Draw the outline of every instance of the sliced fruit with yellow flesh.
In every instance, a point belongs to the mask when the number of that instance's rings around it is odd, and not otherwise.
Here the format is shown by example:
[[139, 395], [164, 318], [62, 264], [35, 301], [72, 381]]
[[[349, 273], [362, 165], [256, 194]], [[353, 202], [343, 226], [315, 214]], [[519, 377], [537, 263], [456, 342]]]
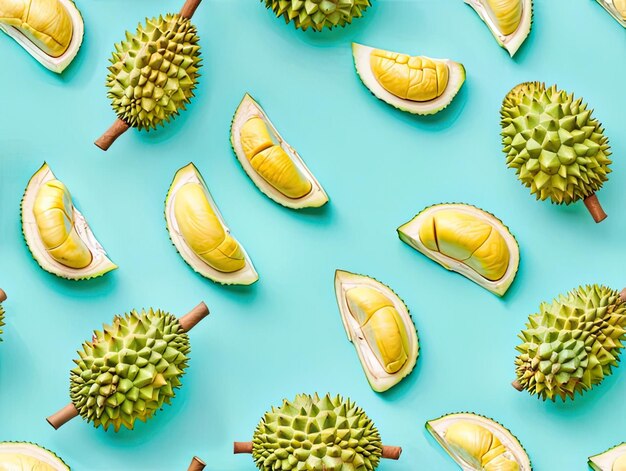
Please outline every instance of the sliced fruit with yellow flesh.
[[167, 228], [171, 239], [183, 259], [198, 273], [218, 283], [249, 285], [258, 280], [258, 275], [246, 251], [231, 234], [201, 175], [195, 166], [191, 163], [177, 171], [166, 198], [165, 213]]
[[609, 13], [612, 16], [616, 19], [619, 24], [626, 28], [626, 0], [597, 0], [597, 2], [605, 8]]
[[426, 428], [437, 441], [464, 471], [531, 471], [532, 467], [528, 456], [519, 441], [505, 428], [500, 424], [488, 418], [472, 413], [459, 413], [446, 415], [438, 419], [426, 422]]
[[427, 208], [398, 229], [399, 238], [409, 245], [450, 270], [458, 272], [487, 289], [500, 296], [505, 293], [514, 280], [519, 264], [519, 250], [516, 240], [502, 222], [493, 215], [473, 206], [464, 204], [439, 204]]
[[240, 163], [247, 174], [262, 192], [281, 205], [296, 209], [321, 206], [328, 202], [328, 198], [324, 190], [306, 166], [299, 155], [280, 135], [258, 103], [246, 94], [236, 111], [231, 128], [231, 144]]
[[69, 471], [70, 469], [60, 458], [50, 451], [36, 445], [30, 443], [18, 442], [0, 442], [0, 470], [13, 471]]
[[447, 107], [459, 91], [465, 80], [465, 70], [463, 65], [447, 59], [434, 59], [424, 56], [410, 56], [405, 54], [378, 49], [354, 43], [352, 46], [355, 65], [358, 74], [365, 85], [376, 97], [397, 108], [411, 113], [424, 115], [433, 114]]
[[335, 272], [335, 291], [340, 313], [349, 339], [354, 345], [370, 385], [376, 391], [386, 391], [398, 383], [412, 371], [418, 358], [419, 346], [416, 329], [406, 305], [402, 301], [389, 287], [372, 278], [340, 270]]
[[588, 464], [591, 469], [595, 471], [626, 471], [626, 443], [623, 443], [600, 454], [589, 457]]
[[22, 228], [26, 242], [34, 258], [43, 269], [60, 277], [77, 280], [97, 277], [117, 268], [108, 258], [105, 251], [96, 239], [83, 215], [74, 207], [71, 196], [66, 186], [55, 177], [46, 163], [35, 173], [29, 182], [22, 200]]

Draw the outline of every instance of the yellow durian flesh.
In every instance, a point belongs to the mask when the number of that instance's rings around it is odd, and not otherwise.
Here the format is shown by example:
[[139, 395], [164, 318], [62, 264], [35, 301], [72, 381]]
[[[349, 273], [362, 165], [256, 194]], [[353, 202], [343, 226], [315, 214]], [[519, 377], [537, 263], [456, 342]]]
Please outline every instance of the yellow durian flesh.
[[353, 287], [346, 292], [346, 299], [350, 313], [359, 324], [367, 342], [377, 360], [387, 373], [392, 374], [397, 372], [408, 362], [409, 352], [409, 340], [400, 315], [392, 302], [382, 292], [370, 287]]
[[56, 468], [38, 459], [27, 455], [16, 453], [2, 453], [0, 456], [0, 471], [56, 471]]
[[375, 78], [382, 87], [390, 93], [400, 98], [419, 102], [430, 101], [442, 95], [447, 88], [449, 77], [449, 69], [445, 62], [424, 57], [408, 55], [376, 49], [370, 54], [370, 65]]
[[216, 270], [227, 273], [235, 272], [243, 268], [246, 263], [243, 251], [236, 240], [226, 231], [207, 198], [204, 188], [198, 183], [186, 183], [178, 189], [174, 201], [174, 214], [181, 234], [187, 244], [195, 254]]
[[515, 32], [519, 26], [522, 19], [522, 0], [487, 0], [487, 4], [490, 10], [492, 18], [494, 19], [500, 31], [503, 35], [509, 35]]
[[626, 0], [613, 0], [613, 3], [616, 9], [624, 20], [626, 20]]
[[612, 466], [612, 470], [610, 471], [626, 471], [626, 453], [624, 454], [623, 454], [615, 460]]
[[58, 262], [70, 268], [80, 269], [89, 266], [93, 257], [88, 247], [78, 234], [74, 225], [74, 212], [70, 193], [63, 183], [53, 179], [42, 184], [37, 193], [33, 208], [33, 212], [42, 243], [51, 257]]
[[0, 5], [0, 22], [17, 28], [40, 49], [46, 54], [52, 57], [58, 57], [64, 54], [69, 47], [73, 33], [73, 24], [70, 14], [59, 0], [1, 0]]
[[510, 258], [510, 252], [507, 244], [501, 233], [490, 224], [473, 215], [451, 209], [434, 212], [423, 221], [419, 231], [419, 237], [421, 241], [429, 250], [436, 251], [467, 265], [486, 279], [493, 281], [501, 279], [508, 269]]
[[254, 117], [246, 121], [242, 127], [240, 133], [241, 144], [246, 157], [255, 171], [268, 183], [277, 190], [289, 198], [298, 199], [310, 193], [313, 185], [302, 173], [290, 157], [281, 146], [275, 144], [264, 120], [258, 117]]

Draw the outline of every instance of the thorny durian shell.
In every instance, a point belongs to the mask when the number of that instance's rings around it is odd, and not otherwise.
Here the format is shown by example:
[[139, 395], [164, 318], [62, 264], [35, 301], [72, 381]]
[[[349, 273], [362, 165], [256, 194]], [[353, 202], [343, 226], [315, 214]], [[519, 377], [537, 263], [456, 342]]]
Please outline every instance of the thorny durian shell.
[[353, 19], [361, 17], [366, 9], [371, 6], [371, 0], [259, 0], [265, 3], [266, 8], [271, 9], [277, 18], [282, 16], [286, 23], [293, 22], [295, 27], [306, 31], [309, 27], [315, 31], [321, 31], [325, 28], [331, 29], [338, 26], [343, 27], [351, 23]]

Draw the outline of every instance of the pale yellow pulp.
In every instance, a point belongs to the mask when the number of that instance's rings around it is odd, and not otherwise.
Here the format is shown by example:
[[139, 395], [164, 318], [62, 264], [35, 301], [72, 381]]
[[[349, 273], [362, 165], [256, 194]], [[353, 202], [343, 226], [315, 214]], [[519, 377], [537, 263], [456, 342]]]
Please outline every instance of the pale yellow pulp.
[[372, 50], [370, 57], [370, 65], [374, 76], [380, 85], [388, 92], [400, 98], [419, 102], [430, 101], [442, 95], [447, 87], [449, 78], [449, 69], [445, 62], [424, 57], [416, 56], [410, 56], [403, 54], [381, 50]]
[[522, 16], [523, 0], [486, 0], [492, 16], [496, 23], [500, 32], [504, 35], [509, 35], [515, 32], [519, 26]]
[[60, 0], [0, 0], [0, 22], [14, 27], [18, 29], [46, 54], [52, 57], [59, 57], [66, 52], [72, 39], [73, 27], [71, 16]]
[[626, 19], [626, 0], [613, 0], [613, 3], [616, 9], [620, 14], [625, 21]]
[[217, 271], [229, 273], [242, 269], [246, 263], [243, 251], [236, 240], [227, 232], [213, 209], [201, 184], [197, 183], [186, 183], [177, 190], [174, 201], [174, 213], [178, 227], [186, 243], [195, 254]]
[[63, 183], [57, 180], [51, 180], [41, 185], [36, 196], [33, 209], [35, 220], [42, 243], [51, 257], [58, 262], [68, 267], [78, 269], [87, 267], [92, 262], [92, 255], [88, 247], [80, 237], [75, 228], [74, 211], [70, 193]]
[[519, 471], [520, 467], [517, 461], [506, 456], [507, 449], [493, 433], [484, 427], [474, 423], [466, 421], [458, 421], [449, 426], [445, 433], [445, 442], [460, 455], [466, 461], [474, 466], [477, 470], [488, 471]]
[[10, 454], [0, 454], [0, 471], [55, 471], [55, 468], [33, 457], [17, 453], [12, 453]]
[[303, 175], [294, 162], [281, 146], [275, 144], [264, 120], [258, 117], [252, 117], [242, 127], [240, 133], [241, 144], [246, 157], [256, 172], [268, 183], [277, 190], [288, 197], [294, 199], [300, 198], [310, 193], [312, 186], [310, 181]]
[[359, 324], [369, 346], [377, 359], [386, 372], [392, 374], [400, 370], [408, 360], [409, 354], [408, 336], [401, 318], [392, 301], [379, 291], [370, 287], [356, 287], [349, 289], [346, 293], [346, 299], [351, 314]]
[[626, 453], [616, 459], [612, 466], [612, 470], [610, 471], [626, 471]]
[[488, 223], [473, 215], [451, 209], [434, 212], [424, 219], [419, 231], [419, 237], [422, 243], [430, 250], [438, 252], [465, 264], [487, 279], [493, 281], [501, 279], [508, 269], [510, 258], [510, 252], [505, 240], [498, 230]]

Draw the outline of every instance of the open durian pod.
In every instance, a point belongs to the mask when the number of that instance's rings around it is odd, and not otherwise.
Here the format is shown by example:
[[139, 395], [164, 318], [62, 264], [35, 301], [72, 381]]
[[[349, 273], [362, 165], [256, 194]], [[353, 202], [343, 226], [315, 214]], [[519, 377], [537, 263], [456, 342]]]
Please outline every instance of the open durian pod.
[[206, 463], [198, 457], [194, 456], [189, 466], [187, 471], [202, 471], [206, 468]]
[[626, 0], [596, 0], [601, 5], [619, 22], [622, 26], [626, 28]]
[[71, 469], [56, 454], [46, 449], [35, 444], [24, 442], [0, 442], [0, 470], [13, 471], [68, 471]]
[[626, 471], [626, 443], [623, 443], [600, 454], [589, 457], [588, 464], [593, 471]]
[[3, 334], [2, 328], [5, 324], [4, 323], [4, 316], [5, 312], [2, 303], [7, 300], [7, 296], [5, 291], [1, 289], [0, 290], [0, 343], [2, 340], [2, 332]]

